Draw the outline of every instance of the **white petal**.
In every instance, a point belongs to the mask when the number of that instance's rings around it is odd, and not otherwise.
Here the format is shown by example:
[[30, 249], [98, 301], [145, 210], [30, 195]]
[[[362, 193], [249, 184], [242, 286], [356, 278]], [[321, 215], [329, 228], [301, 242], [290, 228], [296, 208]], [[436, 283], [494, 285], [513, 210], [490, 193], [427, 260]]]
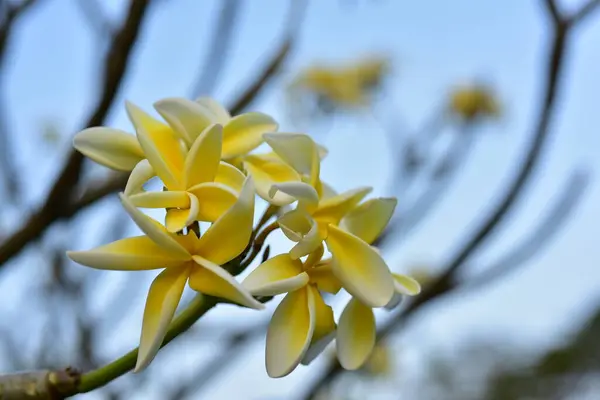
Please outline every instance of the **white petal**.
[[231, 118], [229, 111], [222, 106], [219, 102], [212, 98], [208, 97], [198, 97], [195, 101], [204, 107], [212, 113], [214, 117], [214, 121], [223, 125], [227, 124], [227, 123]]
[[309, 213], [311, 213], [318, 208], [319, 198], [317, 191], [310, 185], [302, 182], [285, 182], [283, 183], [274, 184], [269, 191], [269, 195], [272, 199], [276, 193], [280, 191], [298, 200], [298, 207], [304, 209]]
[[135, 136], [121, 130], [102, 127], [93, 127], [84, 130], [75, 135], [73, 142], [74, 148], [87, 157], [102, 165], [112, 169], [123, 171], [131, 171], [139, 161], [146, 157]]
[[215, 122], [212, 113], [207, 112], [206, 108], [190, 100], [183, 98], [164, 98], [153, 105], [158, 112], [169, 124], [179, 136], [191, 145], [204, 129]]
[[147, 159], [143, 159], [137, 164], [131, 173], [128, 179], [124, 192], [125, 196], [129, 196], [143, 191], [143, 185], [156, 175], [152, 167]]

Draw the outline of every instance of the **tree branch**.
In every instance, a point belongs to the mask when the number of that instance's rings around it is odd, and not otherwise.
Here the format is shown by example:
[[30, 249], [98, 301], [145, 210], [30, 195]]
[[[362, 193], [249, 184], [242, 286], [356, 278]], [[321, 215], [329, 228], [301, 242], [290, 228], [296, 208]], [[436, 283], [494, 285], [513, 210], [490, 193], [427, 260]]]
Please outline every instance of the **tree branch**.
[[[15, 233], [0, 246], [0, 267], [4, 266], [7, 261], [22, 250], [29, 242], [36, 239], [55, 221], [63, 217], [69, 208], [69, 203], [64, 200], [70, 197], [80, 178], [84, 158], [82, 154], [73, 149], [70, 154], [43, 205], [36, 213], [32, 215], [21, 229]], [[101, 125], [107, 115], [114, 100], [126, 71], [130, 55], [139, 33], [142, 22], [145, 15], [149, 0], [132, 0], [130, 6], [127, 18], [121, 29], [115, 36], [106, 58], [102, 82], [102, 94], [94, 110], [84, 126], [88, 127]]]
[[[521, 163], [517, 175], [502, 199], [472, 236], [449, 262], [443, 273], [433, 282], [429, 285], [400, 313], [390, 319], [378, 333], [378, 340], [383, 340], [425, 304], [456, 288], [454, 279], [458, 270], [479, 247], [483, 245], [507, 215], [513, 206], [521, 197], [536, 168], [547, 138], [549, 134], [549, 129], [556, 106], [556, 102], [558, 87], [562, 74], [569, 29], [575, 25], [565, 23], [563, 18], [553, 25], [553, 36], [547, 64], [546, 79], [543, 100], [532, 139], [525, 157]], [[304, 398], [312, 399], [339, 374], [344, 371], [338, 363], [332, 363], [309, 390]], [[551, 14], [553, 9], [547, 9]]]

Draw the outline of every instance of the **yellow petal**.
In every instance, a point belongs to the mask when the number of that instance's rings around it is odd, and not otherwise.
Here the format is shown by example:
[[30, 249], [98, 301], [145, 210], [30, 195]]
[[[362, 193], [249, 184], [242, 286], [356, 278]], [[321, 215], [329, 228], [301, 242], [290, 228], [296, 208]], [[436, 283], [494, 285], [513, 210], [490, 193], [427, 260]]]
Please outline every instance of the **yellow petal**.
[[175, 268], [165, 270], [155, 278], [150, 288], [144, 312], [142, 330], [137, 361], [134, 372], [139, 372], [146, 368], [155, 357], [162, 343], [168, 327], [173, 317], [179, 302], [188, 277], [189, 267]]
[[347, 370], [354, 370], [359, 368], [365, 363], [372, 352], [376, 341], [376, 328], [373, 310], [356, 299], [352, 299], [345, 308], [340, 317], [337, 333], [336, 342], [336, 347], [339, 361], [343, 368]]
[[189, 208], [181, 209], [168, 209], [165, 218], [165, 225], [168, 231], [172, 233], [179, 232], [186, 227], [190, 226], [196, 219], [199, 209], [199, 203], [197, 198], [192, 193], [184, 192], [188, 196], [189, 202]]
[[409, 276], [395, 273], [391, 275], [393, 275], [395, 288], [396, 292], [404, 295], [413, 296], [418, 295], [421, 291], [421, 287], [418, 281]]
[[88, 251], [68, 251], [67, 256], [79, 264], [98, 269], [111, 270], [147, 270], [180, 266], [185, 262], [178, 258], [174, 258], [171, 252], [159, 246], [146, 236], [136, 236], [115, 241], [106, 245], [100, 246]]
[[193, 256], [194, 261], [199, 265], [194, 267], [190, 275], [189, 285], [193, 289], [204, 294], [222, 298], [247, 307], [255, 309], [263, 309], [264, 305], [258, 301], [223, 268], [199, 256]]
[[125, 196], [129, 196], [143, 191], [143, 185], [152, 178], [156, 175], [152, 167], [146, 158], [137, 163], [132, 171], [128, 179], [124, 192]]
[[215, 177], [214, 182], [223, 184], [233, 189], [238, 193], [240, 192], [246, 177], [241, 171], [234, 166], [226, 162], [221, 161], [218, 168], [217, 173]]
[[314, 360], [317, 356], [321, 354], [326, 347], [332, 342], [336, 334], [336, 326], [332, 308], [325, 303], [319, 292], [312, 284], [308, 289], [312, 292], [315, 305], [315, 327], [311, 343], [302, 360], [302, 364], [307, 365]]
[[260, 155], [254, 155], [246, 156], [243, 163], [244, 169], [252, 176], [256, 186], [256, 190], [258, 195], [265, 200], [270, 203], [277, 206], [281, 206], [289, 204], [295, 201], [293, 197], [279, 191], [273, 198], [269, 196], [269, 191], [272, 185], [283, 182], [300, 181], [300, 175], [292, 168], [279, 159], [265, 154]]
[[331, 260], [327, 260], [321, 263], [314, 267], [309, 269], [308, 271], [310, 279], [310, 283], [316, 285], [319, 290], [334, 294], [338, 293], [342, 286], [342, 284], [338, 278], [333, 274]]
[[229, 111], [224, 108], [219, 102], [212, 98], [208, 97], [200, 97], [194, 101], [204, 107], [213, 114], [214, 119], [213, 120], [218, 123], [225, 125], [231, 118]]
[[310, 185], [303, 182], [286, 182], [282, 183], [274, 184], [269, 191], [269, 197], [274, 198], [277, 192], [282, 192], [294, 198], [298, 201], [298, 208], [301, 208], [305, 210], [309, 213], [311, 213], [317, 209], [319, 201], [319, 196], [316, 190]]
[[212, 113], [207, 112], [206, 108], [190, 100], [183, 98], [166, 98], [155, 103], [154, 106], [157, 111], [169, 124], [177, 134], [190, 146], [200, 134], [210, 125], [215, 122]]
[[278, 223], [283, 233], [291, 240], [298, 243], [290, 250], [290, 255], [294, 260], [314, 252], [321, 244], [324, 237], [319, 230], [319, 227], [313, 219], [305, 211], [296, 209], [286, 213], [278, 219]]
[[188, 250], [181, 245], [176, 239], [175, 235], [168, 232], [165, 227], [136, 208], [123, 194], [119, 194], [121, 202], [124, 208], [139, 228], [143, 232], [153, 241], [167, 251], [171, 252], [174, 258], [177, 258], [183, 260], [190, 260], [191, 256]]
[[273, 315], [268, 328], [266, 342], [266, 367], [268, 375], [273, 378], [286, 376], [294, 370], [304, 356], [311, 342], [315, 326], [316, 315], [313, 294], [305, 287], [288, 294], [278, 306]]
[[188, 192], [193, 194], [199, 201], [198, 213], [196, 217], [197, 220], [202, 221], [214, 222], [237, 202], [238, 195], [233, 189], [228, 186], [218, 183], [207, 182], [192, 187], [188, 189]]
[[385, 228], [392, 216], [397, 203], [396, 198], [377, 198], [369, 200], [350, 211], [342, 220], [340, 226], [345, 230], [362, 239], [366, 242], [370, 244], [378, 237]]
[[319, 166], [320, 159], [319, 154], [319, 150], [316, 144], [310, 136], [305, 134], [287, 133], [279, 133], [275, 134], [267, 134], [263, 135], [264, 139], [274, 151], [277, 154], [286, 162], [301, 174], [311, 176], [316, 173], [318, 176], [318, 171], [313, 170]]
[[307, 284], [309, 279], [308, 275], [302, 271], [302, 262], [298, 259], [292, 260], [288, 254], [282, 254], [271, 258], [260, 265], [246, 277], [242, 284], [249, 292], [256, 296], [273, 296], [297, 290]]
[[206, 182], [213, 182], [220, 164], [223, 133], [223, 129], [221, 125], [213, 124], [206, 128], [195, 140], [188, 153], [185, 162], [185, 186], [188, 188], [195, 185]]
[[227, 159], [246, 154], [253, 150], [261, 144], [263, 140], [262, 135], [268, 132], [274, 132], [278, 129], [278, 125], [273, 118], [265, 114], [256, 112], [249, 112], [234, 117], [224, 126], [223, 137], [223, 159]]
[[391, 300], [394, 290], [393, 277], [382, 257], [365, 242], [359, 238], [334, 226], [329, 226], [329, 233], [326, 242], [333, 257], [332, 266], [333, 273], [342, 283], [344, 288], [353, 296], [359, 299], [368, 306], [375, 307], [383, 307]]
[[120, 130], [102, 127], [94, 127], [83, 130], [74, 136], [73, 143], [74, 148], [87, 157], [100, 164], [109, 168], [121, 171], [131, 171], [145, 156], [135, 136], [126, 132]]
[[337, 225], [341, 219], [353, 209], [373, 188], [368, 187], [362, 187], [357, 189], [351, 190], [330, 198], [323, 200], [319, 203], [319, 208], [313, 213], [313, 217], [318, 220]]
[[221, 265], [231, 260], [240, 254], [246, 247], [249, 243], [253, 228], [254, 208], [254, 186], [251, 178], [247, 178], [237, 201], [222, 215], [213, 223], [199, 240], [197, 248], [197, 254], [207, 259], [216, 264]]
[[134, 206], [142, 208], [190, 208], [190, 199], [187, 193], [183, 191], [149, 191], [147, 192], [139, 193], [128, 197], [130, 201]]
[[175, 190], [182, 189], [182, 181], [181, 176], [183, 171], [184, 157], [181, 146], [177, 137], [175, 137], [170, 127], [155, 119], [130, 102], [126, 102], [126, 109], [130, 119], [135, 127], [138, 140], [145, 155], [151, 165], [157, 174], [169, 190]]

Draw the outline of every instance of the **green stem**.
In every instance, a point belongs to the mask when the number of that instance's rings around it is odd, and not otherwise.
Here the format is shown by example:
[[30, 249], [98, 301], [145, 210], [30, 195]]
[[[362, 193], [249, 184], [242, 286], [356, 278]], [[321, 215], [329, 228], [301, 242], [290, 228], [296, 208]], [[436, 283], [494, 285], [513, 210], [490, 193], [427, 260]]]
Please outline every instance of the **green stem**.
[[[119, 358], [106, 365], [82, 375], [81, 380], [74, 394], [89, 392], [105, 385], [133, 369], [137, 359], [138, 347]], [[189, 328], [201, 317], [218, 303], [218, 299], [210, 296], [198, 294], [182, 312], [175, 317], [168, 330], [161, 346], [162, 347]]]

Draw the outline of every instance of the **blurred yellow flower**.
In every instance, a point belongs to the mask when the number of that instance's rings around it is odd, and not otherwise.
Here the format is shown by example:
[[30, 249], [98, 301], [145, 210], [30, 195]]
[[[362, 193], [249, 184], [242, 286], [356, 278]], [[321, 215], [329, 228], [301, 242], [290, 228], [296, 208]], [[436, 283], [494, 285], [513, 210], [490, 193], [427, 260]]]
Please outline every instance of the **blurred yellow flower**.
[[386, 345], [381, 344], [377, 344], [374, 348], [371, 354], [363, 366], [361, 370], [369, 375], [379, 377], [387, 377], [392, 373], [393, 365], [393, 350]]
[[472, 121], [477, 118], [483, 118], [487, 117], [496, 118], [501, 115], [501, 105], [493, 92], [488, 87], [481, 85], [463, 85], [455, 88], [450, 92], [447, 105], [448, 111], [455, 115], [460, 117], [467, 121]]
[[373, 57], [358, 61], [351, 65], [339, 67], [312, 66], [299, 74], [291, 83], [289, 89], [292, 94], [303, 91], [316, 95], [321, 99], [334, 106], [352, 108], [370, 105], [372, 92], [379, 87], [384, 77], [389, 72], [389, 60], [381, 57]]

